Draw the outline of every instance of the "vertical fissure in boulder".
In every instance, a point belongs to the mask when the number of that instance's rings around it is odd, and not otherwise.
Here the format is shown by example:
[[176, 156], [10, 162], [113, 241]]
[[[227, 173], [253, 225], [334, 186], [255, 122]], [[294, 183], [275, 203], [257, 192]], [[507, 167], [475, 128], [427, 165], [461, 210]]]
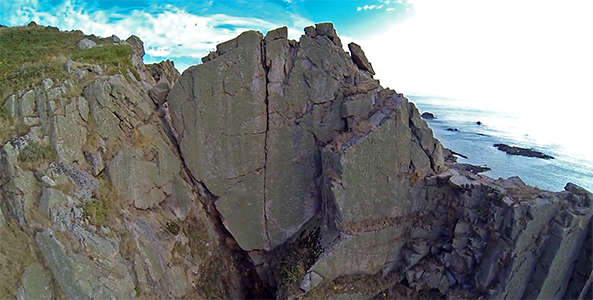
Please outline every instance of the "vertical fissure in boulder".
[[268, 223], [269, 223], [267, 213], [268, 209], [267, 192], [267, 173], [268, 151], [268, 136], [270, 123], [269, 116], [269, 103], [268, 94], [269, 96], [268, 87], [268, 76], [269, 68], [266, 62], [266, 47], [265, 40], [261, 40], [261, 59], [262, 67], [264, 71], [265, 95], [264, 101], [265, 105], [266, 121], [265, 127], [264, 146], [264, 159], [263, 176], [264, 174], [263, 183], [263, 205], [264, 227], [265, 234], [268, 248], [271, 248], [271, 242]]
[[[232, 235], [224, 225], [222, 217], [215, 206], [215, 202], [218, 197], [211, 192], [206, 185], [195, 177], [188, 166], [182, 153], [180, 145], [178, 141], [178, 135], [167, 117], [167, 113], [161, 106], [161, 115], [160, 119], [167, 135], [174, 146], [176, 153], [182, 164], [182, 170], [189, 179], [194, 196], [199, 200], [200, 196], [206, 200], [200, 202], [206, 214], [216, 230], [223, 252], [222, 256], [230, 259], [229, 263], [233, 265], [231, 270], [235, 270], [240, 279], [240, 285], [246, 299], [265, 299], [274, 298], [274, 291], [265, 283], [260, 278], [248, 254], [238, 246], [237, 242]], [[229, 273], [228, 276], [235, 277]]]

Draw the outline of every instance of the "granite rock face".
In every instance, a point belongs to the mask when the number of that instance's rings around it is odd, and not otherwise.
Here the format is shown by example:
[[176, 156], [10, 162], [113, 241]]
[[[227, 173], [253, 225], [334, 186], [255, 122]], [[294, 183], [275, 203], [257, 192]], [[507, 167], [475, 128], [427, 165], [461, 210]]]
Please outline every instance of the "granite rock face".
[[122, 73], [106, 74], [108, 66], [85, 64], [68, 59], [60, 78], [45, 78], [39, 85], [15, 93], [0, 101], [0, 124], [16, 124], [20, 129], [0, 145], [0, 281], [0, 299], [194, 299], [268, 297], [266, 290], [260, 287], [253, 267], [220, 222], [218, 214], [207, 210], [211, 199], [187, 171], [168, 123], [167, 107], [163, 104], [171, 87], [176, 84], [179, 74], [170, 61], [148, 66], [142, 63], [143, 43], [138, 37], [130, 37], [126, 42], [116, 41], [123, 47], [131, 47], [131, 68]]
[[556, 299], [591, 298], [592, 264], [592, 194], [569, 182], [563, 192], [554, 193], [527, 186], [517, 177], [495, 180], [479, 174], [471, 165], [456, 163], [453, 155], [434, 136], [413, 103], [395, 91], [381, 87], [361, 47], [351, 42], [347, 53], [331, 23], [307, 27], [298, 41], [288, 39], [286, 26], [266, 33], [250, 31], [224, 43], [180, 76], [170, 61], [145, 66], [143, 42], [135, 36], [116, 43], [132, 48], [131, 69], [119, 74], [106, 74], [107, 66], [87, 65], [67, 60], [62, 78], [46, 78], [40, 84], [0, 99], [0, 121], [15, 124], [12, 136], [0, 148], [0, 299], [302, 299], [440, 298], [459, 299]]
[[[248, 251], [262, 277], [278, 287], [277, 295], [314, 298], [359, 296], [363, 298], [403, 289], [410, 295], [420, 295], [425, 291], [466, 297], [517, 298], [525, 297], [562, 298], [570, 280], [584, 286], [583, 278], [574, 279], [574, 262], [582, 253], [583, 241], [590, 232], [591, 207], [589, 194], [572, 192], [552, 193], [529, 188], [517, 179], [495, 180], [468, 171], [466, 166], [452, 161], [445, 162], [444, 149], [413, 104], [400, 94], [380, 86], [366, 57], [358, 45], [349, 44], [350, 55], [345, 51], [331, 23], [306, 28], [299, 41], [288, 40], [286, 27], [273, 30], [264, 35], [249, 31], [235, 39], [221, 44], [198, 65], [184, 72], [167, 98], [174, 129], [178, 134], [181, 151], [191, 172], [217, 198], [215, 203], [224, 225], [244, 250]], [[315, 245], [322, 250], [301, 259], [308, 263], [292, 266], [284, 256], [305, 252], [300, 240], [309, 233], [311, 226], [319, 229]], [[285, 284], [286, 269], [297, 270], [300, 277], [291, 288]], [[368, 278], [383, 278], [383, 284], [355, 291]], [[349, 287], [348, 293], [341, 293], [336, 284]]]

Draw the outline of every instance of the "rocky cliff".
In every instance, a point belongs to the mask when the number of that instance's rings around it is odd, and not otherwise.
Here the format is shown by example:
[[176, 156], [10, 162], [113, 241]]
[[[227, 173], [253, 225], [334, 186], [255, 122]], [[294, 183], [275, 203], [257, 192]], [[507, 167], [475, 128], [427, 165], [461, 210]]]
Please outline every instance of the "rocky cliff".
[[[346, 53], [331, 23], [307, 27], [298, 42], [287, 38], [286, 27], [263, 34], [250, 31], [220, 45], [198, 64], [179, 75], [170, 61], [143, 65], [144, 46], [138, 37], [102, 39], [35, 25], [21, 28], [0, 28], [0, 38], [49, 46], [47, 36], [62, 43], [58, 56], [13, 55], [2, 74], [0, 135], [0, 299], [247, 299], [337, 299], [404, 298], [565, 299], [591, 296], [593, 254], [591, 193], [569, 183], [563, 192], [553, 193], [526, 186], [519, 178], [495, 179], [472, 173], [435, 139], [413, 104], [397, 92], [381, 87], [361, 47], [352, 43]], [[25, 67], [41, 69], [23, 81], [14, 80]]]

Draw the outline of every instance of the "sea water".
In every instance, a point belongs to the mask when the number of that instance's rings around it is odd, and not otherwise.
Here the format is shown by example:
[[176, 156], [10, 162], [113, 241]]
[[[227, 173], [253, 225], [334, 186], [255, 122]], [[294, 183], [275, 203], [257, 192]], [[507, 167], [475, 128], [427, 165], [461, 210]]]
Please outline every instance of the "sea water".
[[[542, 128], [535, 123], [525, 122], [520, 114], [490, 110], [484, 110], [460, 101], [450, 99], [433, 97], [407, 96], [410, 100], [416, 104], [420, 113], [427, 112], [433, 113], [437, 119], [427, 121], [434, 134], [445, 147], [468, 157], [467, 159], [461, 158], [457, 161], [492, 168], [483, 174], [493, 178], [518, 176], [527, 184], [551, 191], [562, 191], [567, 182], [571, 182], [593, 192], [593, 155], [590, 159], [583, 155], [579, 155], [579, 149], [571, 148], [569, 143], [553, 142], [546, 138], [545, 132], [537, 132]], [[538, 158], [510, 155], [492, 146], [499, 143], [526, 148], [531, 148], [554, 157], [554, 159], [546, 160]], [[459, 130], [449, 132], [448, 128]], [[481, 125], [476, 124], [480, 121]]]

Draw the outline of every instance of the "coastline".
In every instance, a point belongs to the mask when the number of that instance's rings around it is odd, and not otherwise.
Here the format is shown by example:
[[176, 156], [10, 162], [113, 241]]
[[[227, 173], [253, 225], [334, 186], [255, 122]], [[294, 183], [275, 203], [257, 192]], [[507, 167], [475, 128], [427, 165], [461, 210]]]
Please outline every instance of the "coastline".
[[[479, 166], [484, 166], [491, 169], [480, 174], [495, 178], [506, 178], [518, 176], [528, 184], [544, 189], [561, 192], [568, 181], [577, 184], [590, 191], [593, 190], [593, 161], [584, 161], [565, 152], [562, 147], [543, 143], [530, 137], [527, 133], [515, 132], [510, 132], [498, 124], [517, 121], [510, 116], [497, 112], [481, 110], [465, 106], [451, 99], [431, 97], [408, 96], [417, 105], [421, 113], [428, 112], [434, 114], [435, 118], [426, 120], [435, 135], [443, 144], [447, 148], [466, 156], [457, 158], [459, 162]], [[496, 148], [493, 144], [504, 144], [529, 149], [534, 149], [546, 156], [554, 157], [554, 159], [546, 159], [514, 155], [510, 155]], [[481, 126], [475, 123], [481, 121]]]

